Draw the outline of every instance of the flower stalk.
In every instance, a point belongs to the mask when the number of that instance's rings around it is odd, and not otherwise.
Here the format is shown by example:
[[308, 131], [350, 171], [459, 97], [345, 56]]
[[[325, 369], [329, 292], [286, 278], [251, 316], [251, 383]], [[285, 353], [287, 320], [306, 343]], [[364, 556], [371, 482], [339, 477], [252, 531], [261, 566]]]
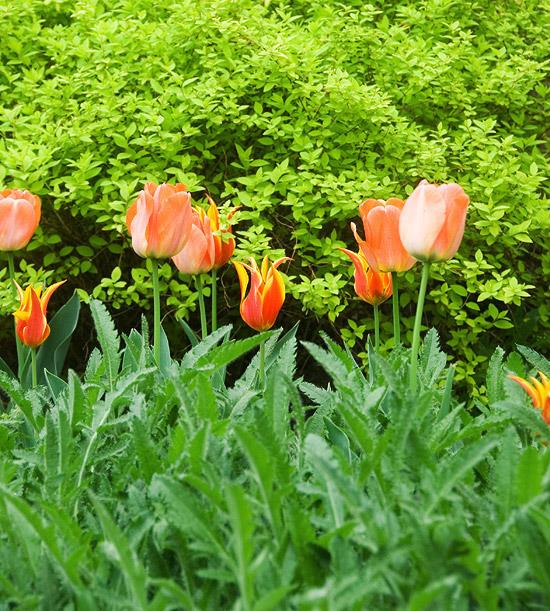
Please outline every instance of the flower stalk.
[[160, 288], [159, 283], [158, 260], [153, 258], [151, 258], [153, 293], [153, 313], [154, 331], [153, 340], [154, 358], [157, 365], [160, 365], [160, 326], [161, 328], [160, 319]]
[[418, 355], [420, 340], [420, 331], [421, 327], [423, 310], [429, 275], [431, 263], [427, 262], [423, 264], [421, 282], [419, 293], [418, 301], [413, 333], [410, 370], [410, 386], [412, 393], [416, 392], [417, 384], [417, 377]]

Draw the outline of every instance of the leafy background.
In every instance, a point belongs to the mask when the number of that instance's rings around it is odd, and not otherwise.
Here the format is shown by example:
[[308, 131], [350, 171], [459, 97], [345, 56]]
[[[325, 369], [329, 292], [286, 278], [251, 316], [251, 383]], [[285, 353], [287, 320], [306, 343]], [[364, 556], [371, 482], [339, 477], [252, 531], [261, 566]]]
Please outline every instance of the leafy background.
[[[335, 247], [354, 244], [348, 225], [363, 197], [407, 196], [420, 179], [460, 182], [472, 199], [465, 240], [455, 262], [435, 268], [426, 318], [441, 329], [446, 346], [459, 363], [456, 379], [478, 384], [473, 395], [486, 392], [479, 368], [497, 341], [511, 347], [517, 340], [547, 351], [550, 314], [546, 299], [550, 256], [546, 247], [550, 218], [542, 184], [548, 167], [543, 154], [548, 40], [545, 33], [548, 23], [537, 0], [486, 2], [444, 0], [363, 2], [215, 0], [50, 1], [8, 0], [0, 5], [0, 22], [4, 36], [0, 51], [0, 183], [5, 186], [24, 186], [43, 197], [44, 213], [40, 230], [21, 259], [21, 281], [70, 278], [63, 294], [68, 297], [73, 288], [107, 301], [123, 328], [130, 329], [150, 300], [150, 279], [144, 263], [132, 252], [123, 223], [124, 213], [145, 180], [186, 182], [198, 199], [204, 188], [226, 206], [242, 205], [237, 233], [240, 256], [285, 253], [295, 258], [288, 268], [290, 298], [283, 311], [284, 325], [306, 318], [301, 334], [312, 338], [320, 327], [339, 334], [361, 355], [372, 324], [369, 310], [353, 299], [350, 265]], [[197, 307], [192, 288], [167, 263], [161, 270], [170, 323], [174, 314], [187, 315]], [[405, 325], [410, 336], [419, 269], [406, 273], [402, 298]], [[231, 321], [238, 317], [236, 277], [229, 267], [222, 279], [227, 293], [222, 316]], [[92, 326], [84, 323], [74, 360], [83, 363]], [[1, 283], [0, 308], [7, 315], [14, 304], [6, 281]], [[1, 328], [6, 345], [12, 327], [6, 315]], [[385, 310], [384, 333], [391, 337], [389, 310]]]

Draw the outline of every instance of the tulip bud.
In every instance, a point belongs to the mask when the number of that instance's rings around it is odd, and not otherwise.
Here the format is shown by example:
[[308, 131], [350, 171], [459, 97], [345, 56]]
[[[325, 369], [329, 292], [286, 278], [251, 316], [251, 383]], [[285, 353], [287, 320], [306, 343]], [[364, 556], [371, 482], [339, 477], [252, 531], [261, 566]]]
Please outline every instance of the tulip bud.
[[417, 259], [426, 262], [430, 262], [447, 260], [453, 257], [459, 248], [463, 235], [469, 198], [458, 184], [453, 183], [436, 186], [423, 179], [407, 200], [401, 213], [399, 232], [403, 244], [410, 254]]
[[368, 199], [359, 206], [359, 212], [364, 226], [365, 240], [361, 239], [357, 232], [355, 223], [350, 224], [359, 247], [370, 267], [376, 272], [401, 272], [406, 271], [414, 265], [415, 260], [407, 251], [403, 245], [399, 233], [399, 221], [404, 202], [396, 198], [391, 198], [386, 201], [382, 200]]
[[50, 286], [41, 297], [41, 288], [35, 289], [30, 285], [24, 290], [16, 283], [20, 301], [20, 307], [14, 314], [16, 321], [16, 332], [21, 342], [25, 345], [31, 348], [35, 348], [42, 344], [49, 336], [50, 330], [46, 317], [48, 303], [55, 290], [66, 281], [62, 281]]
[[21, 249], [27, 245], [38, 226], [41, 215], [41, 205], [40, 198], [25, 190], [12, 189], [0, 190], [0, 251], [13, 251]]
[[[291, 259], [285, 256], [270, 265], [266, 256], [262, 262], [261, 269], [259, 269], [254, 259], [250, 258], [250, 265], [236, 262], [234, 264], [238, 274], [241, 290], [241, 297], [240, 312], [243, 319], [251, 328], [257, 331], [264, 331], [269, 329], [274, 325], [285, 298], [285, 287], [281, 274], [277, 271], [277, 267], [284, 262]], [[245, 295], [248, 284], [248, 274], [246, 270], [250, 271], [251, 283], [249, 294]]]
[[374, 306], [380, 305], [392, 296], [392, 280], [390, 272], [377, 272], [368, 266], [367, 260], [360, 250], [356, 253], [346, 249], [338, 248], [352, 260], [355, 269], [354, 274], [355, 281], [354, 285], [355, 291], [359, 298], [368, 303]]
[[142, 257], [149, 257], [154, 259], [169, 258], [175, 255], [182, 250], [190, 236], [192, 223], [191, 194], [186, 191], [187, 187], [180, 183], [175, 185], [165, 184], [157, 185], [149, 181], [145, 186], [134, 203], [129, 209], [126, 216], [126, 223], [132, 239], [132, 245], [136, 253]]

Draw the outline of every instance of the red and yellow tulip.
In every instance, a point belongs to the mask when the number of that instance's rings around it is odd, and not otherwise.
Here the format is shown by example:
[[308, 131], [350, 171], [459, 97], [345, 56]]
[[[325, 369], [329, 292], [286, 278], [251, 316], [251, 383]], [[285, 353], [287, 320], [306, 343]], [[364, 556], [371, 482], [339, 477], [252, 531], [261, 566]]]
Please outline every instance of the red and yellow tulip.
[[12, 189], [0, 190], [0, 251], [14, 251], [25, 247], [38, 227], [41, 215], [41, 205], [40, 198], [25, 190]]
[[509, 378], [519, 384], [527, 393], [531, 399], [534, 407], [542, 411], [542, 416], [546, 423], [550, 425], [550, 381], [543, 373], [539, 371], [540, 381], [532, 376], [530, 378], [532, 383], [518, 376], [509, 375]]
[[423, 179], [406, 201], [400, 215], [399, 228], [399, 235], [404, 246], [411, 255], [417, 259], [426, 262], [443, 261], [452, 258], [458, 250], [463, 237], [469, 198], [461, 187], [454, 183], [435, 185]]
[[[270, 265], [267, 256], [262, 261], [261, 268], [258, 267], [254, 259], [250, 258], [250, 265], [233, 262], [238, 274], [241, 291], [241, 297], [240, 312], [243, 319], [251, 328], [257, 331], [264, 331], [269, 329], [274, 325], [285, 298], [285, 287], [281, 274], [276, 269], [284, 262], [291, 259], [287, 257], [281, 258]], [[250, 273], [250, 292], [246, 294], [249, 281], [248, 273]]]
[[355, 291], [359, 298], [368, 303], [374, 306], [380, 305], [392, 296], [392, 280], [391, 273], [387, 272], [377, 272], [369, 267], [367, 260], [361, 251], [357, 253], [343, 248], [338, 248], [343, 252], [351, 259], [354, 265], [354, 277], [355, 281], [354, 285]]
[[21, 342], [25, 345], [31, 348], [36, 348], [46, 340], [50, 334], [50, 328], [47, 322], [46, 316], [48, 303], [55, 290], [66, 281], [62, 281], [52, 285], [45, 290], [43, 294], [41, 288], [36, 289], [30, 285], [24, 290], [17, 284], [16, 285], [20, 300], [20, 307], [14, 314], [16, 321], [16, 332]]
[[414, 265], [415, 261], [404, 247], [399, 234], [399, 227], [400, 217], [404, 202], [397, 198], [391, 198], [386, 201], [373, 199], [367, 199], [359, 207], [359, 211], [364, 227], [365, 237], [364, 241], [358, 234], [355, 223], [351, 223], [352, 230], [359, 247], [370, 267], [377, 272], [401, 272], [406, 271]]
[[126, 216], [126, 225], [131, 236], [133, 249], [140, 256], [154, 259], [171, 258], [182, 250], [191, 234], [192, 220], [191, 196], [184, 184], [179, 183], [175, 185], [165, 184], [158, 185], [150, 181], [145, 186], [136, 200], [129, 209]]
[[[218, 209], [215, 203], [211, 197], [207, 194], [207, 198], [210, 204], [207, 214], [210, 219], [211, 228], [213, 235], [215, 248], [214, 261], [214, 269], [218, 269], [226, 264], [233, 254], [235, 247], [235, 239], [232, 233], [232, 226], [230, 223], [227, 229], [221, 229]], [[227, 218], [228, 224], [238, 208], [234, 208], [229, 214]]]

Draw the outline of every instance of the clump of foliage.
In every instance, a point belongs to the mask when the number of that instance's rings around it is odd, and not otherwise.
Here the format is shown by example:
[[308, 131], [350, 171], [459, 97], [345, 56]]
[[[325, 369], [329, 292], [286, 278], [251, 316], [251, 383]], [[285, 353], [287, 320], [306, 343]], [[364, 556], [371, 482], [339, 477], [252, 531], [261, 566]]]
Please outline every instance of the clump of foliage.
[[[345, 350], [326, 337], [324, 347], [308, 342], [303, 347], [332, 376], [329, 388], [317, 387], [296, 375], [297, 331], [265, 333], [243, 340], [229, 339], [230, 327], [221, 328], [174, 361], [164, 340], [159, 368], [154, 363], [146, 326], [121, 337], [104, 305], [92, 300], [91, 309], [100, 347], [92, 351], [83, 380], [70, 370], [67, 381], [46, 373], [46, 385], [25, 392], [14, 379], [0, 372], [0, 388], [10, 396], [0, 423], [0, 600], [8, 608], [150, 609], [334, 610], [404, 608], [417, 611], [436, 608], [537, 609], [549, 606], [550, 578], [547, 561], [550, 538], [548, 479], [550, 429], [527, 401], [522, 388], [504, 378], [507, 369], [525, 376], [525, 365], [518, 352], [505, 359], [500, 348], [491, 358], [487, 378], [489, 407], [479, 403], [477, 412], [469, 412], [452, 395], [453, 376], [434, 330], [428, 332], [421, 355], [419, 392], [412, 396], [407, 381], [408, 352], [395, 349], [387, 359], [370, 351], [366, 374]], [[230, 380], [227, 368], [266, 339], [267, 388], [259, 388], [257, 354], [238, 378]], [[517, 348], [531, 366], [550, 374], [550, 363], [531, 349]]]
[[[470, 228], [456, 262], [434, 272], [439, 281], [431, 287], [429, 315], [434, 324], [455, 320], [442, 339], [460, 361], [456, 377], [472, 381], [479, 364], [489, 357], [486, 338], [496, 328], [507, 347], [520, 340], [546, 350], [550, 316], [545, 296], [550, 259], [544, 248], [550, 217], [541, 197], [547, 165], [540, 147], [544, 129], [545, 71], [548, 43], [537, 0], [488, 2], [412, 0], [362, 2], [217, 0], [210, 1], [123, 0], [114, 4], [93, 0], [10, 0], [0, 8], [3, 31], [16, 33], [3, 41], [0, 75], [0, 184], [24, 186], [42, 197], [47, 215], [21, 266], [29, 280], [78, 277], [82, 292], [107, 301], [115, 308], [148, 307], [149, 275], [125, 247], [124, 212], [145, 180], [183, 180], [199, 196], [206, 187], [217, 200], [243, 206], [237, 233], [240, 255], [269, 253], [272, 258], [294, 251], [290, 290], [297, 301], [292, 318], [304, 312], [331, 320], [351, 346], [362, 347], [373, 325], [358, 306], [347, 307], [349, 266], [335, 248], [354, 243], [347, 227], [363, 197], [406, 196], [420, 179], [459, 182], [471, 197]], [[194, 293], [164, 265], [160, 277], [170, 306], [183, 316], [196, 306]], [[410, 341], [417, 268], [406, 274], [401, 301]], [[4, 313], [13, 306], [7, 286], [0, 295]], [[237, 302], [233, 279], [228, 284]]]

